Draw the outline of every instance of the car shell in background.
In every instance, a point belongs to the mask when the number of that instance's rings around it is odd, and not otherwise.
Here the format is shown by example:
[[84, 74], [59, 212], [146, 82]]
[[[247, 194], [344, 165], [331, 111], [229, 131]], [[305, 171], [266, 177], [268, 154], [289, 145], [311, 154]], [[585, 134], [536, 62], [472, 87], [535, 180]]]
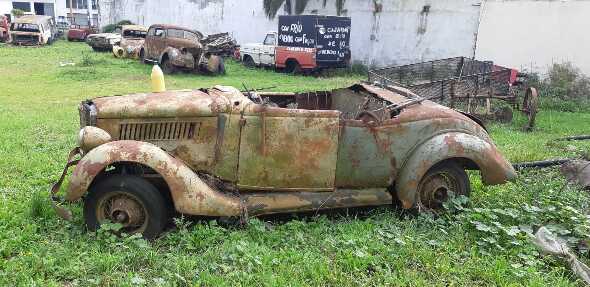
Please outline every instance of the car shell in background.
[[95, 51], [111, 51], [113, 48], [113, 46], [120, 43], [122, 37], [121, 34], [121, 27], [117, 27], [113, 33], [106, 33], [92, 34], [88, 35], [86, 39], [86, 43]]
[[122, 58], [130, 58], [139, 59], [139, 53], [145, 42], [145, 38], [147, 33], [147, 28], [143, 26], [137, 25], [122, 25], [122, 36], [121, 40], [119, 44], [114, 45], [112, 50], [115, 57]]
[[67, 33], [67, 40], [70, 41], [85, 41], [88, 35], [94, 34], [98, 33], [95, 27], [92, 27], [80, 25], [71, 25], [70, 28]]
[[11, 25], [11, 43], [15, 45], [41, 45], [50, 44], [57, 39], [58, 33], [55, 22], [51, 16], [27, 15], [17, 18]]

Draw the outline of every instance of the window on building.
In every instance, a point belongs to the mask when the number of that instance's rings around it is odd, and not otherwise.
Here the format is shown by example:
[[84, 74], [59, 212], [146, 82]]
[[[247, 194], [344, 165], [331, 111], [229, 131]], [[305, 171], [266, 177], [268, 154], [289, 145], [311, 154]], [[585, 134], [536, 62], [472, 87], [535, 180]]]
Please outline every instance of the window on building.
[[25, 12], [31, 12], [31, 6], [30, 2], [12, 2], [13, 9], [17, 9], [21, 10]]
[[87, 9], [88, 7], [88, 1], [91, 1], [92, 9], [96, 9], [96, 0], [65, 0], [66, 2], [66, 8], [70, 9], [70, 1], [72, 6], [71, 8], [76, 9]]

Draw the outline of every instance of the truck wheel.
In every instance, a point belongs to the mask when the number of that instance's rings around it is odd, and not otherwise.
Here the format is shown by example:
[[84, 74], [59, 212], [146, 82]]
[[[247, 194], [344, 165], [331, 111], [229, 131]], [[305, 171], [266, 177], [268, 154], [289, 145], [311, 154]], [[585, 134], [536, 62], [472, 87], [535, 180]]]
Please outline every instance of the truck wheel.
[[451, 161], [446, 161], [432, 167], [424, 176], [419, 183], [416, 196], [416, 206], [419, 212], [438, 212], [444, 209], [443, 204], [454, 197], [461, 196], [469, 196], [471, 189], [468, 176], [464, 169], [458, 163]]
[[162, 70], [164, 74], [174, 74], [176, 71], [176, 69], [169, 59], [167, 57], [163, 57], [161, 65]]
[[164, 198], [158, 190], [150, 183], [146, 180], [140, 177], [131, 175], [112, 175], [105, 178], [92, 186], [84, 203], [84, 216], [87, 226], [90, 231], [95, 231], [99, 228], [101, 224], [107, 222], [118, 223], [122, 225], [121, 231], [128, 234], [141, 233], [146, 239], [152, 239], [158, 236], [163, 230], [168, 220], [168, 212]]
[[301, 67], [299, 63], [295, 60], [288, 60], [286, 64], [285, 72], [287, 73], [296, 74], [300, 74], [301, 72]]
[[248, 55], [247, 54], [244, 58], [243, 62], [245, 66], [249, 68], [253, 68], [255, 67], [255, 63], [252, 57]]

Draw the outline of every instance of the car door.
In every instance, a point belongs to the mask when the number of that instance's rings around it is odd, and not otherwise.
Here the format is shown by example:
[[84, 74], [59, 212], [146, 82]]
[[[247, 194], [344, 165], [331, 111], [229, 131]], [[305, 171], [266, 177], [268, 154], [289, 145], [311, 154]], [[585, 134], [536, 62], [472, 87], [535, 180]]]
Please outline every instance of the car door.
[[273, 33], [268, 33], [260, 49], [260, 53], [259, 54], [260, 60], [259, 60], [262, 65], [274, 65], [275, 61], [275, 50], [277, 42], [277, 34]]
[[166, 31], [163, 27], [151, 27], [148, 32], [148, 34], [146, 38], [145, 45], [146, 50], [145, 51], [148, 58], [153, 60], [158, 59], [160, 54], [165, 47], [163, 47], [164, 43], [165, 43]]
[[296, 109], [286, 109], [252, 104], [244, 111], [242, 121], [243, 125], [240, 142], [238, 176], [238, 186], [241, 190], [298, 191], [333, 191], [335, 174], [338, 147], [339, 117], [340, 113], [336, 111], [320, 111]]

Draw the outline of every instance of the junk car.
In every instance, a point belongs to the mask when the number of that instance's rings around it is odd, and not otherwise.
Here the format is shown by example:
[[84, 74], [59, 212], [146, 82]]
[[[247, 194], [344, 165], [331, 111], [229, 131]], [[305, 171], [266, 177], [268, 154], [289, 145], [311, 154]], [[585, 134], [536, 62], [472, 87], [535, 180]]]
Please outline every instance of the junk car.
[[171, 74], [181, 70], [201, 73], [222, 74], [226, 73], [223, 58], [217, 53], [217, 49], [210, 49], [201, 42], [204, 37], [202, 33], [187, 28], [171, 25], [156, 24], [151, 26], [148, 31], [144, 45], [141, 49], [139, 56], [141, 61], [146, 62], [159, 64], [165, 74]]
[[57, 39], [58, 31], [52, 16], [25, 15], [15, 19], [15, 20], [11, 25], [10, 31], [11, 35], [11, 43], [15, 45], [41, 45], [50, 44]]
[[101, 51], [112, 51], [114, 45], [120, 43], [122, 37], [121, 35], [122, 27], [118, 25], [112, 33], [107, 33], [91, 34], [86, 37], [86, 42], [93, 50], [98, 52]]
[[122, 25], [122, 36], [121, 41], [113, 46], [113, 53], [115, 57], [122, 58], [126, 57], [133, 58], [139, 58], [139, 52], [143, 46], [146, 38], [147, 30], [145, 27], [138, 25]]
[[[79, 107], [81, 128], [78, 137], [78, 147], [72, 151], [59, 181], [52, 187], [51, 194], [57, 213], [69, 220], [72, 216], [64, 204], [84, 199], [84, 219], [89, 230], [95, 230], [104, 222], [120, 223], [125, 233], [140, 233], [152, 239], [162, 232], [172, 212], [190, 215], [241, 218], [266, 214], [366, 206], [390, 205], [395, 202], [407, 209], [436, 212], [442, 210], [444, 203], [455, 196], [469, 196], [471, 188], [466, 170], [479, 170], [484, 184], [501, 184], [516, 177], [515, 170], [501, 154], [482, 125], [467, 115], [416, 96], [407, 90], [389, 89], [362, 83], [346, 88], [314, 93], [258, 93], [225, 86], [216, 86], [206, 89], [143, 93], [97, 98], [82, 102]], [[57, 196], [69, 166], [74, 166], [64, 198]]]
[[67, 32], [67, 33], [66, 37], [68, 41], [86, 41], [87, 36], [89, 35], [98, 33], [97, 32], [96, 27], [73, 24], [75, 25], [71, 25]]

